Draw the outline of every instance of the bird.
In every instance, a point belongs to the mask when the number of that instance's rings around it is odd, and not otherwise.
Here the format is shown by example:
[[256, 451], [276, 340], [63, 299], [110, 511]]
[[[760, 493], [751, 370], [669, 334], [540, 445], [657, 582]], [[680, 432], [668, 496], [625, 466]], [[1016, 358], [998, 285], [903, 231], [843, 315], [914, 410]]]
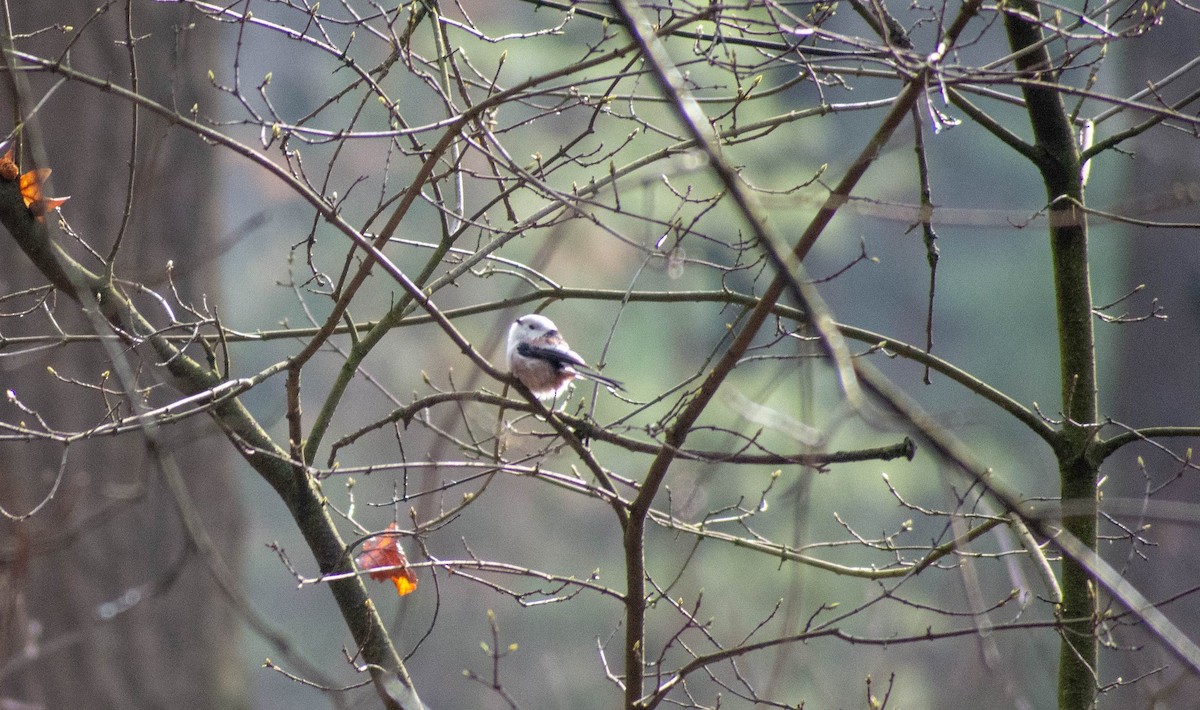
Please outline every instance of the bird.
[[622, 383], [594, 372], [579, 354], [570, 349], [554, 322], [540, 314], [530, 314], [515, 319], [509, 329], [506, 353], [507, 366], [512, 375], [540, 399], [552, 399], [561, 394], [573, 379], [582, 378], [597, 382], [612, 390], [623, 390]]

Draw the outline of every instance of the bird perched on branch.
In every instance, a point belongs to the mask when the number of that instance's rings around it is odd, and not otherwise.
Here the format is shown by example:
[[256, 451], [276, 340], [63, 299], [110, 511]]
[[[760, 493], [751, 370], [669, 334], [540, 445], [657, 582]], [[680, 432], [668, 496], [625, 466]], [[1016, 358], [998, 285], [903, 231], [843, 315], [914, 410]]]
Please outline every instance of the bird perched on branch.
[[571, 349], [551, 320], [538, 314], [529, 314], [516, 319], [510, 326], [506, 354], [507, 365], [511, 373], [539, 399], [550, 399], [562, 393], [570, 382], [576, 378], [593, 380], [612, 390], [624, 389], [620, 382], [594, 372], [578, 354]]

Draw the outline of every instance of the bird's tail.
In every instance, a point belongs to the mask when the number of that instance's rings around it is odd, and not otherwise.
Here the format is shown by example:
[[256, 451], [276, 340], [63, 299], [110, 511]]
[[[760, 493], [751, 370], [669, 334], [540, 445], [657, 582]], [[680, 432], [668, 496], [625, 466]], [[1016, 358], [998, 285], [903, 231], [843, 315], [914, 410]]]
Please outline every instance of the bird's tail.
[[597, 382], [611, 389], [621, 391], [625, 390], [622, 382], [606, 377], [597, 373], [580, 369], [575, 367], [577, 376]]

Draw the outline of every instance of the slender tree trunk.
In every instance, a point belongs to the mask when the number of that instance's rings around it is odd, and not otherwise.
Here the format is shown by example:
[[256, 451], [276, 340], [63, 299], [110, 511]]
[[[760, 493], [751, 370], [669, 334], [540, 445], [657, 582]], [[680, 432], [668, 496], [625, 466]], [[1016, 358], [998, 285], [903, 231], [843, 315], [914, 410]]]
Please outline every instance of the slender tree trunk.
[[[1090, 455], [1094, 424], [1098, 419], [1096, 368], [1086, 215], [1081, 209], [1084, 197], [1077, 142], [1060, 93], [1048, 86], [1026, 85], [1022, 88], [1035, 139], [1035, 161], [1043, 179], [1050, 207], [1050, 225], [1060, 363], [1062, 434], [1055, 452], [1059, 466], [1062, 503], [1073, 512], [1063, 518], [1064, 528], [1093, 550], [1096, 540], [1098, 462]], [[1062, 564], [1063, 601], [1060, 610], [1063, 626], [1058, 679], [1059, 710], [1086, 710], [1096, 703], [1098, 644], [1094, 628], [1096, 605], [1093, 585], [1086, 571], [1073, 561], [1065, 558]], [[1004, 18], [1011, 47], [1018, 53], [1017, 66], [1030, 78], [1050, 83], [1056, 80], [1038, 23], [1039, 7], [1034, 0], [1014, 0]]]

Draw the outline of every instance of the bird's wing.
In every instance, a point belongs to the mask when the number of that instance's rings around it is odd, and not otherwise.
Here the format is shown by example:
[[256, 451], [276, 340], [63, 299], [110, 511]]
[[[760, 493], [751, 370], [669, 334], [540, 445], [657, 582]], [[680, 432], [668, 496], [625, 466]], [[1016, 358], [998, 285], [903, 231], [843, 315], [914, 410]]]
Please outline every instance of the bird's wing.
[[559, 370], [569, 367], [580, 377], [594, 380], [615, 390], [623, 390], [626, 388], [616, 380], [594, 372], [575, 350], [556, 348], [547, 348], [542, 345], [536, 345], [528, 343], [521, 343], [517, 348], [517, 354], [527, 357], [548, 362]]
[[586, 363], [578, 354], [568, 349], [561, 349], [534, 345], [527, 342], [522, 342], [517, 347], [517, 353], [528, 358], [538, 359], [546, 361], [561, 369], [567, 366], [587, 367]]
[[528, 358], [539, 359], [550, 363], [560, 370], [570, 366], [578, 376], [593, 380], [620, 391], [624, 389], [622, 383], [594, 372], [579, 355], [572, 350], [539, 346], [524, 342], [518, 345], [516, 350], [518, 354]]

